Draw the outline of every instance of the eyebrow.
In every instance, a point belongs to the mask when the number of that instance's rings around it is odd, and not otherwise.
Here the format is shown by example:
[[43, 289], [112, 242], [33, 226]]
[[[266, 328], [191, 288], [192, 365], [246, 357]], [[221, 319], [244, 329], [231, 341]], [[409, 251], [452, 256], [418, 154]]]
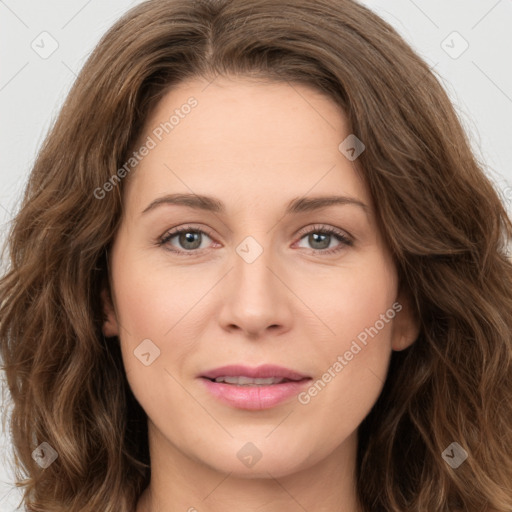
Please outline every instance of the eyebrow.
[[[142, 215], [162, 205], [180, 205], [200, 210], [218, 213], [224, 213], [226, 209], [223, 203], [217, 199], [209, 196], [193, 194], [186, 194], [178, 193], [163, 196], [154, 200], [143, 210]], [[347, 196], [336, 196], [327, 196], [305, 197], [292, 199], [287, 206], [285, 214], [308, 212], [335, 205], [343, 205], [350, 204], [359, 206], [368, 214], [368, 205], [355, 198]]]

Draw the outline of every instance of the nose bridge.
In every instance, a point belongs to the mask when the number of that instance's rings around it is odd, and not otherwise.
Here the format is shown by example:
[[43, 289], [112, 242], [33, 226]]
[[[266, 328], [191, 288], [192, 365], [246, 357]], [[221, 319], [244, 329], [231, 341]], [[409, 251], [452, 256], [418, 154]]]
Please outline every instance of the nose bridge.
[[274, 253], [271, 247], [266, 246], [270, 243], [271, 237], [263, 234], [245, 237], [235, 248], [235, 253], [233, 259], [233, 270], [229, 273], [231, 281], [226, 301], [223, 305], [220, 320], [224, 325], [237, 326], [243, 330], [253, 334], [264, 331], [267, 327], [286, 324], [289, 320], [288, 309], [286, 305], [286, 294], [282, 284], [275, 274], [279, 272], [274, 269], [275, 263]]
[[275, 284], [273, 281], [275, 279], [268, 267], [272, 268], [272, 249], [269, 245], [270, 237], [261, 235], [257, 237], [249, 235], [240, 242], [235, 250], [236, 254], [235, 261], [234, 277], [238, 286], [242, 287], [245, 294], [258, 296], [258, 294], [264, 295], [269, 293], [269, 288], [273, 288]]

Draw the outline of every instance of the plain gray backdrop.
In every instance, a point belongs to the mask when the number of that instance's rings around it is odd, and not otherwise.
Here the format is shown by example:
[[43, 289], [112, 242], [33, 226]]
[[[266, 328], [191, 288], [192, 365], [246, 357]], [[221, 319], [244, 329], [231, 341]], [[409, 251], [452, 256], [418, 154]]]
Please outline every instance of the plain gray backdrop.
[[[0, 242], [3, 243], [10, 221], [17, 209], [25, 184], [39, 148], [77, 74], [95, 45], [110, 26], [125, 12], [140, 1], [116, 0], [105, 2], [98, 0], [0, 0], [0, 186]], [[511, 68], [512, 32], [512, 2], [508, 0], [366, 0], [361, 1], [394, 26], [436, 73], [450, 96], [469, 135], [478, 158], [485, 163], [487, 173], [500, 190], [510, 212], [512, 208], [512, 72]], [[9, 434], [0, 431], [0, 512], [15, 511], [21, 495], [12, 485], [13, 477], [9, 456]]]

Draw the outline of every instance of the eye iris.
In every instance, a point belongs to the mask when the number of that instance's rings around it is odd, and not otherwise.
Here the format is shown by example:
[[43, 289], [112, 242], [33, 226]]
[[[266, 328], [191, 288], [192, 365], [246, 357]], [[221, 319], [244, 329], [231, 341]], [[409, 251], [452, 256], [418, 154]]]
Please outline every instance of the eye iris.
[[[199, 248], [201, 240], [200, 239], [200, 233], [196, 232], [187, 231], [180, 234], [179, 237], [179, 242], [182, 247], [188, 249], [195, 249]], [[192, 247], [186, 244], [192, 244]], [[199, 244], [196, 243], [199, 241]]]
[[[309, 243], [311, 243], [315, 249], [324, 249], [329, 247], [330, 237], [332, 235], [326, 234], [313, 233], [309, 235]], [[319, 237], [320, 238], [323, 237], [323, 240], [319, 243], [322, 243], [320, 247], [316, 246], [315, 248], [314, 243], [318, 242]]]

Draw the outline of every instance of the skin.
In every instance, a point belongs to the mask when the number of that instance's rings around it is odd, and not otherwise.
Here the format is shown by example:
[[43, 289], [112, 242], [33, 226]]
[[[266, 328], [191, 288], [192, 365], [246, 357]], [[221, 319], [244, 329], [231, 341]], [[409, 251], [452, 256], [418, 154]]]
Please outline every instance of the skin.
[[[138, 501], [137, 512], [223, 512], [234, 508], [248, 512], [359, 511], [355, 485], [357, 429], [382, 391], [392, 350], [403, 350], [416, 340], [419, 328], [406, 297], [399, 293], [396, 268], [378, 229], [369, 190], [354, 166], [337, 148], [350, 133], [342, 111], [330, 98], [304, 85], [256, 81], [247, 77], [217, 78], [211, 84], [202, 79], [189, 80], [169, 91], [149, 116], [141, 141], [193, 95], [199, 104], [145, 156], [126, 182], [123, 217], [110, 254], [110, 295], [104, 290], [102, 297], [106, 318], [103, 328], [105, 336], [119, 336], [125, 369], [133, 393], [147, 414], [152, 474], [151, 483]], [[211, 368], [238, 363], [253, 366], [268, 363], [284, 366], [312, 377], [315, 382], [346, 352], [361, 331], [373, 325], [396, 301], [403, 307], [307, 405], [294, 398], [271, 408], [254, 412], [225, 405], [208, 393], [198, 376]], [[196, 210], [182, 205], [163, 205], [141, 214], [152, 201], [172, 192], [210, 195], [225, 203], [225, 213]], [[367, 209], [348, 203], [284, 216], [285, 206], [294, 198], [335, 194], [353, 197], [367, 205]], [[173, 228], [190, 224], [195, 229], [208, 229], [196, 245], [178, 235], [161, 246], [156, 241]], [[133, 353], [143, 339], [151, 339], [161, 354], [147, 367]], [[264, 251], [250, 264], [235, 249], [248, 236], [252, 236]], [[307, 233], [318, 233], [318, 228], [335, 227], [354, 242], [349, 246], [331, 236], [322, 244]], [[243, 464], [236, 453], [249, 441], [261, 452], [261, 459], [250, 468]], [[197, 256], [180, 255], [168, 249], [192, 252]], [[339, 252], [325, 254], [334, 247]]]

